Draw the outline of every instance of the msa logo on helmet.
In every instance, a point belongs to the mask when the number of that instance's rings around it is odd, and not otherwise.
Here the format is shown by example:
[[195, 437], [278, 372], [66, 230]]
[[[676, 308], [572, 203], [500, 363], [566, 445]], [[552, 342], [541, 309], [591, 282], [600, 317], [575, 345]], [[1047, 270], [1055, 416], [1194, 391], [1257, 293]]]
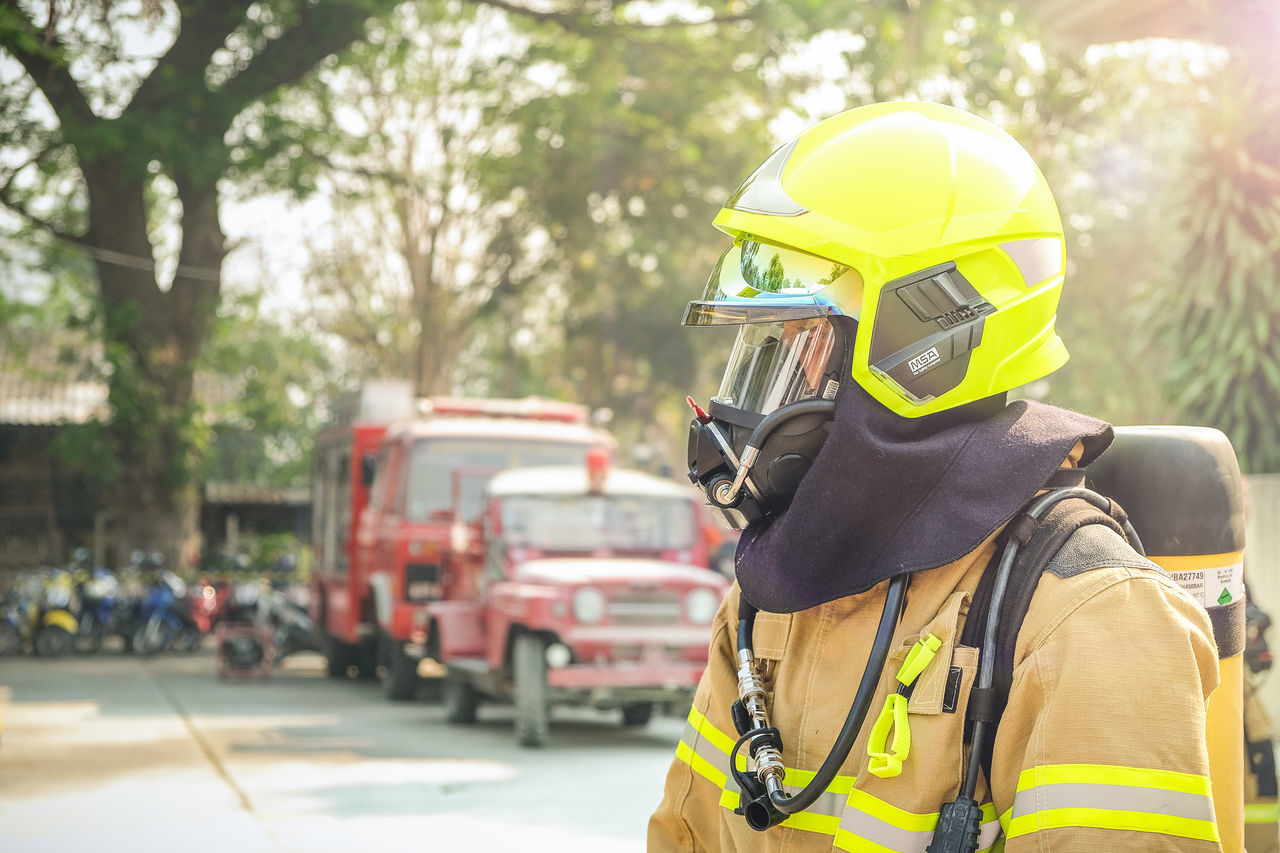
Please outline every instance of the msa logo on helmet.
[[941, 358], [935, 346], [908, 362], [908, 367], [913, 375], [918, 375], [934, 365], [940, 362]]
[[986, 317], [996, 310], [950, 262], [925, 269], [885, 284], [875, 311], [868, 357], [869, 370], [911, 402], [917, 404], [936, 398], [959, 385], [966, 375], [971, 353], [981, 342]]

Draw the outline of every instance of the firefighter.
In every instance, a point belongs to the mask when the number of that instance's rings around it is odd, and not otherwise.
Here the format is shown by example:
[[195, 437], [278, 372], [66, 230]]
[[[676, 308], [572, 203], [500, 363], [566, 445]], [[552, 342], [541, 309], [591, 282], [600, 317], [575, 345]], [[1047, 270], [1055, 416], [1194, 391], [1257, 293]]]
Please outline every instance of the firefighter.
[[[648, 833], [649, 851], [891, 851], [990, 850], [1221, 851], [1210, 791], [1204, 707], [1219, 678], [1212, 627], [1203, 609], [1171, 579], [1131, 550], [1086, 571], [1051, 569], [1039, 582], [1018, 636], [1012, 685], [994, 738], [989, 775], [970, 760], [978, 650], [959, 641], [970, 606], [1006, 523], [1047, 485], [1101, 454], [1113, 436], [1108, 423], [1005, 393], [1057, 370], [1068, 356], [1053, 326], [1066, 266], [1062, 225], [1047, 184], [1028, 154], [1000, 129], [961, 110], [899, 101], [849, 110], [810, 128], [772, 154], [727, 201], [714, 223], [733, 240], [684, 316], [685, 325], [738, 327], [718, 393], [690, 424], [690, 477], [743, 533], [736, 557], [736, 582], [715, 619], [710, 658]], [[971, 791], [971, 814], [946, 810]]]

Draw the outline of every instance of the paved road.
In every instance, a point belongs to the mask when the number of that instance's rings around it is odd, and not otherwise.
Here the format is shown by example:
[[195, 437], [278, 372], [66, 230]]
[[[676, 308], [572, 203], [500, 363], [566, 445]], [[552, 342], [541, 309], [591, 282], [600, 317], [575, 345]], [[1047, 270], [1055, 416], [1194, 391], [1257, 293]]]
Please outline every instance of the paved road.
[[387, 703], [373, 684], [351, 681], [339, 684], [322, 676], [319, 658], [297, 657], [263, 683], [223, 682], [215, 678], [211, 656], [138, 660], [111, 654], [100, 658], [53, 661], [8, 658], [0, 663], [0, 853], [43, 851], [94, 853], [161, 851], [336, 851], [369, 853], [380, 849], [519, 853], [638, 853], [683, 721], [660, 716], [644, 730], [623, 730], [612, 714], [565, 710], [554, 717], [551, 744], [537, 751], [515, 747], [509, 708], [483, 707], [477, 726], [446, 725], [438, 703]]

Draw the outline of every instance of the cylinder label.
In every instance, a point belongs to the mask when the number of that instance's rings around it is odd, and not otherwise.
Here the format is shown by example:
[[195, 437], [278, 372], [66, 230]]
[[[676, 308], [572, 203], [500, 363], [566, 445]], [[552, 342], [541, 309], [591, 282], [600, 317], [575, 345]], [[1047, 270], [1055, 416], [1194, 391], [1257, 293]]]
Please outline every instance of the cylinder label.
[[1200, 570], [1169, 572], [1170, 576], [1203, 607], [1210, 608], [1226, 606], [1244, 597], [1244, 584], [1243, 561], [1224, 566], [1207, 568]]

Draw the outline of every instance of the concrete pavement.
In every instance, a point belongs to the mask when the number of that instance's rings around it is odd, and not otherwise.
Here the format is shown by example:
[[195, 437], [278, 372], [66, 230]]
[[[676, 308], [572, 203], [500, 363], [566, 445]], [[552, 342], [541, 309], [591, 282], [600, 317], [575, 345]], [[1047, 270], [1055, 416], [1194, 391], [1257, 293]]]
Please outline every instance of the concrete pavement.
[[514, 744], [510, 708], [484, 707], [475, 727], [447, 726], [439, 704], [386, 702], [374, 684], [325, 679], [318, 658], [297, 657], [265, 683], [218, 681], [210, 656], [145, 660], [108, 654], [100, 658], [48, 661], [26, 658], [0, 660], [0, 853], [48, 851], [338, 851], [390, 849], [636, 853], [643, 850], [646, 819], [656, 804], [683, 720], [659, 716], [644, 730], [623, 729], [613, 714], [563, 710], [554, 717], [551, 744], [540, 750], [521, 749]]

